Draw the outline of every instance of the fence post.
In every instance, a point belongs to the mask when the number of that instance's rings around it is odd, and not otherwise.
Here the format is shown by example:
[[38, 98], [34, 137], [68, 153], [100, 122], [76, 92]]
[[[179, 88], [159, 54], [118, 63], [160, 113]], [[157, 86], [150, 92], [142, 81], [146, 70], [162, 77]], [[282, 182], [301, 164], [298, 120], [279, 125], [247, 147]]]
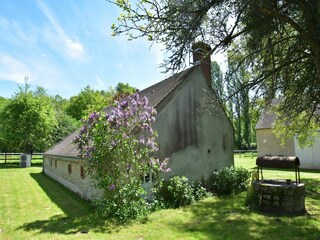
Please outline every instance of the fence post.
[[5, 153], [5, 165], [7, 162], [7, 153]]

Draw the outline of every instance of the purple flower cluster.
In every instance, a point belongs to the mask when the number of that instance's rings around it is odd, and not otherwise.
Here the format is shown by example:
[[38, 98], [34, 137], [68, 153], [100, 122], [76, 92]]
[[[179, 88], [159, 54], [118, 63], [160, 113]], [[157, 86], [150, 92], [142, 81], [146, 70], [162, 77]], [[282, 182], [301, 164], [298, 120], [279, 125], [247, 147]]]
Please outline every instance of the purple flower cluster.
[[[137, 162], [146, 163], [146, 159], [149, 159], [158, 149], [156, 141], [156, 134], [151, 126], [155, 122], [157, 113], [154, 108], [149, 106], [148, 100], [145, 96], [141, 98], [137, 93], [124, 99], [117, 102], [115, 107], [110, 108], [104, 116], [99, 113], [91, 113], [89, 117], [83, 121], [83, 125], [78, 136], [73, 140], [77, 145], [82, 157], [92, 162], [96, 156], [96, 161], [101, 161], [101, 159], [110, 159], [114, 156], [115, 162], [128, 161], [128, 157], [138, 160]], [[167, 166], [168, 160], [160, 161], [157, 159], [153, 161], [152, 166], [161, 171], [166, 172], [170, 170]], [[96, 155], [97, 152], [108, 154], [104, 156]], [[134, 155], [128, 155], [128, 152], [132, 152]], [[130, 169], [133, 167], [130, 164]], [[123, 154], [123, 160], [121, 156]]]
[[111, 184], [108, 189], [111, 191], [115, 189], [116, 188], [115, 184]]
[[160, 171], [165, 172], [166, 172], [166, 173], [171, 171], [171, 169], [167, 167], [169, 159], [170, 158], [165, 158], [160, 164], [159, 169]]

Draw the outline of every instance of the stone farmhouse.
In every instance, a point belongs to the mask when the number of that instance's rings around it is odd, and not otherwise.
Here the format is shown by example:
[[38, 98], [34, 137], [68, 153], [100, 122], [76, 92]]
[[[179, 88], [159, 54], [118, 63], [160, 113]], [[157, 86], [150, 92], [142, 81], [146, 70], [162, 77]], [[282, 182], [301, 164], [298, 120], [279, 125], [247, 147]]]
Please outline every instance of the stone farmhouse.
[[[223, 109], [212, 91], [211, 84], [211, 65], [210, 56], [205, 55], [203, 49], [209, 49], [207, 45], [201, 43], [193, 46], [193, 57], [194, 65], [189, 68], [139, 92], [138, 95], [147, 97], [151, 106], [155, 107], [158, 113], [154, 124], [154, 128], [158, 133], [159, 158], [170, 157], [169, 166], [172, 170], [168, 176], [176, 175], [185, 176], [191, 179], [200, 181], [207, 180], [212, 172], [225, 166], [230, 166], [234, 164], [233, 153], [233, 128]], [[77, 133], [73, 133], [44, 154], [44, 158], [43, 169], [44, 173], [56, 180], [68, 188], [77, 193], [83, 198], [88, 200], [98, 197], [100, 193], [93, 186], [88, 176], [86, 176], [85, 166], [80, 158], [76, 146], [71, 143]]]
[[[280, 141], [273, 132], [273, 124], [276, 119], [276, 114], [269, 108], [263, 109], [263, 111], [258, 121], [256, 126], [257, 148], [258, 154], [259, 156], [270, 155], [279, 155], [294, 156], [298, 156], [300, 160], [300, 167], [306, 169], [320, 169], [320, 138], [317, 138], [312, 146], [303, 148], [299, 147], [298, 141], [294, 138], [290, 139], [286, 139], [286, 144], [282, 146]], [[277, 104], [277, 100], [273, 100], [272, 104]]]

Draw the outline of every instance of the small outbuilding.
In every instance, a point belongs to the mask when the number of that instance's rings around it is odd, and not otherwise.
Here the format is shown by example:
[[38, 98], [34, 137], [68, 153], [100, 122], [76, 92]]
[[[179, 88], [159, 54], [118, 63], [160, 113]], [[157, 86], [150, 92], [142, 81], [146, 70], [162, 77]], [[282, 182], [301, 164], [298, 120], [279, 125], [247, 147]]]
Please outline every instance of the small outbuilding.
[[[211, 81], [211, 65], [210, 56], [203, 54], [208, 52], [209, 46], [202, 43], [198, 43], [193, 46], [194, 53], [193, 56], [194, 66], [183, 71], [139, 92], [138, 95], [147, 97], [150, 105], [156, 108], [157, 112], [156, 120], [154, 124], [154, 128], [158, 133], [157, 141], [159, 148], [159, 158], [170, 157], [169, 166], [172, 170], [168, 176], [176, 175], [185, 176], [191, 179], [201, 181], [206, 181], [214, 170], [227, 166], [232, 166], [234, 162], [233, 153], [233, 128], [227, 116], [212, 90]], [[44, 154], [44, 160], [43, 171], [49, 176], [55, 179], [85, 199], [91, 199], [99, 196], [99, 191], [94, 188], [85, 172], [85, 167], [80, 157], [76, 146], [72, 144], [72, 140], [77, 134], [73, 133]]]
[[[299, 157], [300, 161], [300, 167], [306, 169], [320, 169], [320, 136], [319, 134], [314, 143], [311, 147], [307, 147], [303, 148], [300, 147], [296, 138], [286, 139], [285, 145], [281, 145], [281, 141], [273, 132], [273, 124], [276, 119], [276, 115], [270, 106], [262, 111], [261, 115], [258, 121], [256, 126], [257, 148], [258, 154], [259, 156], [270, 155], [276, 155], [295, 156]], [[279, 100], [275, 99], [271, 104], [272, 105], [277, 104]]]

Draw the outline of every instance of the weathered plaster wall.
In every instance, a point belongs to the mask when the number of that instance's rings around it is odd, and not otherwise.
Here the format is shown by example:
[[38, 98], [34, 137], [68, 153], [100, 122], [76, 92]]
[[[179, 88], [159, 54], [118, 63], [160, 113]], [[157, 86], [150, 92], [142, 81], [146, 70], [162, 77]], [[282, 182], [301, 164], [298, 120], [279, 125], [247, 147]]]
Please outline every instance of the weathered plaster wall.
[[290, 156], [295, 155], [294, 142], [293, 140], [289, 139], [287, 139], [286, 145], [282, 146], [281, 145], [281, 140], [277, 138], [276, 137], [274, 133], [273, 134], [272, 129], [256, 129], [257, 145], [258, 156], [269, 155], [285, 155]]
[[300, 166], [301, 168], [310, 169], [320, 169], [320, 134], [318, 134], [318, 136], [312, 146], [303, 148], [299, 147], [299, 145], [297, 139], [294, 139], [295, 153], [295, 155], [299, 157], [300, 161]]
[[[70, 158], [53, 156], [48, 156], [44, 156], [43, 165], [44, 173], [59, 182], [72, 191], [76, 193], [81, 197], [87, 200], [91, 200], [97, 198], [102, 195], [101, 191], [97, 190], [90, 181], [90, 178], [86, 174], [84, 169], [84, 177], [81, 177], [81, 172], [82, 162], [79, 160]], [[71, 166], [72, 172], [69, 174], [68, 167], [69, 163]]]
[[200, 71], [194, 71], [189, 80], [183, 82], [159, 107], [155, 127], [159, 135], [158, 140], [161, 158], [170, 157], [169, 166], [172, 170], [168, 176], [175, 175], [184, 175], [191, 179], [198, 180], [207, 179], [214, 170], [226, 166], [233, 165], [234, 161], [233, 156], [233, 130], [229, 121], [216, 100], [214, 105], [210, 104], [210, 98], [207, 93], [208, 87], [205, 79]]

